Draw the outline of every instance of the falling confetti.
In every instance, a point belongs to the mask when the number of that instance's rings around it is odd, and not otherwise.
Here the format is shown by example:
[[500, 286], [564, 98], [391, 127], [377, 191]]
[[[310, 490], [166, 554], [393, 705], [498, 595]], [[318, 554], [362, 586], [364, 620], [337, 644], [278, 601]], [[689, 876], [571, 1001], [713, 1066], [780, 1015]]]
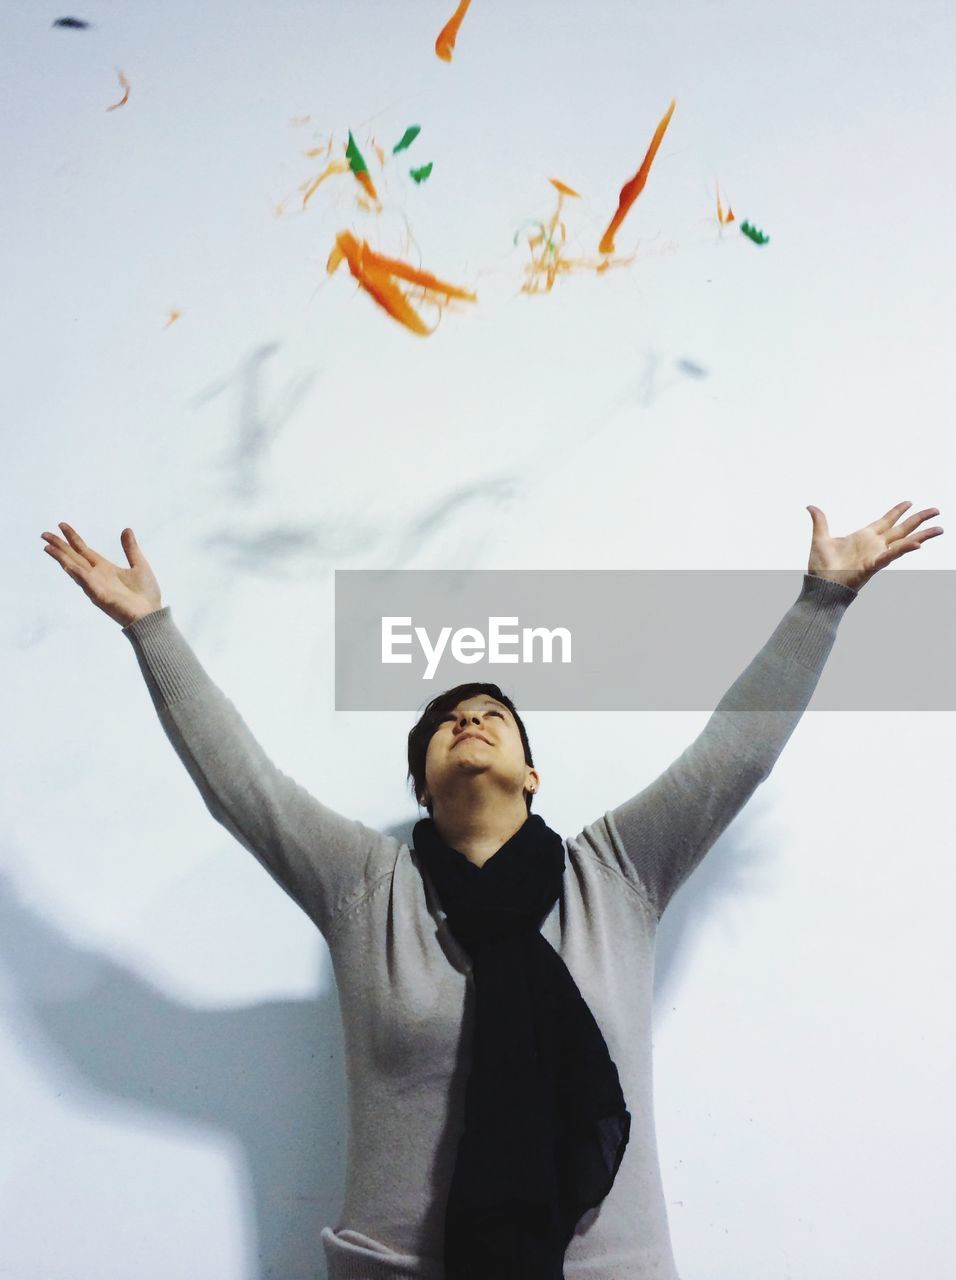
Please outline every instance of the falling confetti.
[[346, 155], [352, 172], [371, 198], [377, 202], [378, 196], [368, 171], [366, 163], [357, 146], [350, 129], [349, 138], [346, 150]]
[[336, 245], [328, 261], [327, 270], [330, 274], [335, 271], [344, 256], [353, 276], [380, 307], [412, 331], [422, 336], [429, 336], [430, 331], [386, 272], [365, 262], [366, 243], [359, 245], [354, 236], [349, 232], [339, 232], [336, 238]]
[[762, 245], [768, 243], [770, 238], [753, 226], [746, 220], [740, 224], [740, 231], [750, 238], [755, 244]]
[[637, 197], [643, 189], [651, 166], [676, 106], [675, 98], [659, 123], [641, 166], [633, 178], [621, 189], [618, 208], [600, 241], [599, 250], [602, 254], [614, 253], [614, 236]]
[[[566, 227], [560, 217], [563, 201], [567, 194], [575, 198], [580, 198], [579, 193], [558, 179], [550, 178], [550, 182], [558, 194], [557, 206], [548, 227], [539, 223], [539, 234], [529, 239], [529, 246], [532, 251], [532, 260], [528, 270], [529, 279], [523, 287], [524, 292], [541, 292], [540, 279], [543, 270], [546, 281], [543, 287], [546, 292], [551, 290], [558, 271], [564, 269], [556, 234], [559, 227], [561, 234], [560, 246], [566, 241]], [[543, 246], [537, 258], [534, 251], [539, 246]]]
[[123, 97], [117, 102], [106, 108], [106, 111], [111, 111], [125, 104], [129, 97], [130, 85], [128, 80], [121, 69], [118, 73], [121, 86], [125, 91]]
[[334, 159], [329, 164], [309, 185], [303, 197], [303, 210], [306, 206], [308, 201], [322, 182], [333, 174], [349, 172], [351, 166], [348, 160]]
[[[547, 235], [543, 223], [537, 220], [530, 219], [526, 220], [538, 228], [542, 238]], [[521, 230], [521, 225], [515, 233], [512, 244], [517, 245]], [[538, 238], [536, 237], [533, 243], [537, 243]], [[527, 223], [523, 223], [522, 225], [527, 225]]]
[[728, 206], [728, 210], [726, 215], [724, 215], [721, 204], [719, 190], [719, 184], [717, 190], [717, 215], [719, 223], [722, 225], [728, 224], [736, 219], [732, 209]]
[[400, 151], [407, 149], [417, 137], [421, 130], [421, 126], [417, 125], [411, 125], [405, 131], [402, 137], [399, 141], [392, 149], [393, 154], [397, 154]]
[[[563, 257], [563, 250], [567, 238], [566, 225], [560, 217], [565, 196], [580, 199], [580, 193], [561, 180], [550, 178], [550, 182], [558, 194], [558, 203], [548, 225], [540, 221], [531, 220], [532, 226], [537, 227], [537, 234], [529, 237], [528, 244], [531, 251], [531, 261], [526, 267], [527, 280], [520, 291], [531, 294], [550, 292], [558, 275], [580, 270], [593, 270], [602, 274], [612, 267], [626, 265], [633, 261], [633, 257], [626, 259], [615, 259], [608, 257], [593, 261]], [[517, 244], [518, 234], [513, 242]]]
[[56, 19], [52, 24], [52, 27], [57, 27], [77, 29], [87, 29], [91, 24], [87, 21], [71, 17]]
[[164, 325], [164, 330], [177, 321], [182, 316], [182, 311], [174, 308], [170, 310], [169, 317], [165, 326]]
[[[625, 257], [615, 256], [615, 235], [647, 183], [649, 173], [676, 107], [676, 97], [659, 121], [638, 171], [620, 190], [617, 209], [600, 240], [598, 257], [571, 257], [565, 209], [567, 200], [582, 200], [581, 192], [554, 176], [548, 179], [557, 196], [557, 206], [548, 218], [525, 219], [530, 260], [525, 266], [521, 292], [532, 294], [551, 292], [559, 275], [588, 271], [600, 274], [636, 261], [636, 251]], [[420, 337], [434, 333], [419, 313], [421, 303], [436, 306], [441, 320], [445, 307], [460, 312], [460, 303], [477, 303], [475, 292], [445, 282], [404, 260], [419, 255], [406, 217], [407, 236], [399, 258], [378, 253], [351, 231], [339, 231], [327, 262], [327, 275], [333, 274], [344, 260], [353, 279], [389, 316]], [[381, 170], [387, 170], [389, 153], [367, 135], [361, 149], [350, 129], [342, 158], [341, 144], [334, 135], [316, 129], [313, 136], [321, 142], [303, 153], [311, 159], [326, 157], [323, 171], [300, 185], [303, 211], [320, 185], [333, 175], [351, 173], [363, 190], [355, 195], [357, 208], [376, 215], [383, 213], [382, 202], [365, 162], [369, 147], [374, 148]], [[457, 33], [470, 1], [461, 4], [436, 43], [436, 51], [449, 62]], [[421, 132], [421, 125], [411, 124], [389, 151], [392, 156], [408, 150]], [[722, 227], [736, 221], [732, 207], [724, 204], [718, 182], [716, 186], [717, 220]], [[433, 162], [407, 169], [416, 185], [428, 180], [433, 170]], [[768, 244], [769, 238], [745, 221], [740, 229], [758, 244]], [[704, 377], [707, 372], [687, 360], [677, 366], [690, 377]], [[129, 85], [121, 71], [120, 75], [128, 98]], [[170, 324], [179, 318], [179, 312], [170, 312]], [[279, 217], [286, 201], [273, 209]], [[677, 246], [669, 245], [661, 251], [668, 252]], [[520, 228], [513, 240], [518, 245]]]
[[399, 260], [375, 253], [365, 241], [359, 243], [350, 231], [342, 231], [337, 234], [336, 243], [328, 259], [327, 272], [331, 275], [345, 258], [354, 278], [387, 313], [418, 335], [427, 336], [434, 331], [428, 328], [395, 282], [395, 276], [420, 286], [424, 301], [439, 304], [451, 298], [477, 302], [477, 294], [443, 282], [432, 275]]
[[365, 260], [375, 266], [384, 268], [391, 274], [421, 286], [427, 291], [437, 292], [449, 297], [473, 302], [477, 301], [477, 295], [473, 292], [444, 282], [433, 275], [400, 260], [377, 253], [365, 246]]
[[334, 141], [333, 135], [330, 135], [329, 141], [325, 147], [315, 147], [308, 150], [304, 153], [307, 157], [312, 158], [323, 155], [327, 156], [331, 154]]
[[447, 62], [451, 62], [457, 36], [461, 24], [469, 7], [471, 0], [462, 0], [452, 17], [443, 28], [436, 39], [435, 50], [438, 57]]

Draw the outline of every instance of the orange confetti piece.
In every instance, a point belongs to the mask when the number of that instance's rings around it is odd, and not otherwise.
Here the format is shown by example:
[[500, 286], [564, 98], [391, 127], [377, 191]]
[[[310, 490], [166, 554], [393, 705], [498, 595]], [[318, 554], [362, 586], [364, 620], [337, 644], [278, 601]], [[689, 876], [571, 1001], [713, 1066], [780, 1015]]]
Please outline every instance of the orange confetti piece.
[[621, 189], [618, 208], [606, 230], [599, 245], [599, 251], [603, 254], [614, 253], [614, 237], [629, 210], [646, 183], [650, 168], [676, 106], [675, 98], [660, 121], [640, 168], [633, 178]]
[[117, 102], [106, 108], [106, 111], [111, 111], [123, 105], [128, 101], [130, 88], [130, 83], [121, 69], [118, 73], [121, 87], [125, 90], [123, 97]]
[[181, 317], [182, 313], [179, 309], [170, 309], [169, 318], [164, 328], [164, 330], [169, 327], [177, 320]]
[[435, 44], [435, 52], [440, 59], [450, 63], [459, 29], [472, 0], [461, 0], [456, 11], [440, 32]]
[[380, 164], [380, 166], [384, 168], [385, 162], [385, 154], [384, 150], [376, 141], [374, 137], [371, 138], [371, 143], [378, 157]]
[[549, 180], [556, 189], [562, 194], [580, 198], [580, 193], [571, 188], [559, 180], [552, 178]]
[[328, 143], [324, 146], [318, 145], [303, 153], [312, 158], [321, 155], [330, 155], [334, 144], [334, 132], [329, 137]]
[[[426, 336], [433, 332], [425, 324], [396, 283], [394, 277], [408, 281], [422, 289], [422, 301], [433, 303], [441, 307], [451, 299], [473, 302], [477, 301], [477, 294], [442, 281], [432, 274], [403, 261], [376, 252], [364, 241], [360, 244], [351, 232], [343, 231], [336, 236], [336, 243], [327, 262], [327, 273], [334, 273], [344, 258], [348, 263], [351, 273], [359, 283], [388, 314], [417, 334]], [[436, 298], [435, 294], [443, 295], [443, 302]]]
[[722, 209], [719, 192], [719, 184], [717, 190], [717, 212], [718, 220], [721, 225], [728, 224], [736, 219], [732, 209], [728, 208], [727, 216], [724, 216]]
[[315, 178], [308, 188], [303, 197], [303, 209], [304, 209], [312, 195], [321, 183], [332, 174], [348, 172], [349, 168], [348, 161], [343, 159], [336, 159], [331, 162], [319, 176]]
[[477, 301], [477, 294], [456, 286], [450, 285], [440, 280], [433, 275], [400, 260], [379, 254], [365, 246], [365, 261], [386, 270], [393, 275], [420, 285], [426, 289], [442, 293], [450, 297], [471, 301]]
[[370, 175], [367, 170], [360, 170], [355, 176], [372, 200], [378, 201], [378, 197], [376, 189]]
[[366, 260], [368, 245], [364, 242], [360, 245], [352, 233], [345, 231], [337, 234], [336, 239], [340, 259], [344, 257], [354, 278], [385, 311], [416, 334], [427, 337], [431, 332], [384, 269]]

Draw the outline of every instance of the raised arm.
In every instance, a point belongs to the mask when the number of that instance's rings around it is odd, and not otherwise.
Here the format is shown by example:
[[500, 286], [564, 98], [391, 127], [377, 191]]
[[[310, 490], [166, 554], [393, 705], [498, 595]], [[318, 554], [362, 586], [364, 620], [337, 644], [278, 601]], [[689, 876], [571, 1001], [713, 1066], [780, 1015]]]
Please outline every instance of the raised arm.
[[724, 695], [700, 734], [665, 771], [642, 791], [605, 815], [614, 841], [639, 878], [655, 911], [660, 915], [675, 892], [768, 775], [809, 702], [833, 643], [840, 618], [857, 593], [848, 587], [806, 574], [799, 596], [760, 651]]
[[168, 605], [122, 628], [133, 647], [163, 729], [197, 787], [210, 813], [256, 858], [317, 925], [327, 939], [337, 910], [362, 889], [369, 859], [382, 849], [385, 836], [325, 806], [276, 766], [260, 746], [234, 705], [211, 680], [171, 617]]
[[837, 628], [846, 608], [873, 574], [944, 530], [915, 530], [929, 516], [939, 514], [937, 509], [923, 509], [901, 524], [895, 523], [911, 503], [904, 501], [851, 536], [832, 538], [822, 510], [808, 507], [814, 525], [809, 565], [799, 596], [759, 652], [726, 693], [696, 740], [650, 786], [605, 815], [613, 848], [629, 872], [636, 874], [658, 915], [771, 770], [809, 702], [835, 640]]
[[131, 529], [124, 529], [121, 538], [129, 567], [114, 564], [91, 547], [65, 521], [60, 523], [66, 539], [44, 532], [48, 551], [97, 607], [119, 624], [132, 644], [162, 726], [213, 816], [259, 861], [328, 938], [336, 913], [362, 888], [370, 860], [385, 849], [389, 838], [324, 806], [270, 761], [231, 702], [215, 685], [173, 621], [169, 606], [162, 606], [159, 585]]

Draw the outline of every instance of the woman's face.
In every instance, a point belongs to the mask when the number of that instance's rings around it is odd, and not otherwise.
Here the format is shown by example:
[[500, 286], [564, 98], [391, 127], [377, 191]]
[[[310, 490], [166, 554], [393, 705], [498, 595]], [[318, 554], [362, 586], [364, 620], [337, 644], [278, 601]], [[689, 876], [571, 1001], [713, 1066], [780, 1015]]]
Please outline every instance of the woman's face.
[[446, 781], [455, 779], [463, 773], [471, 774], [490, 773], [501, 783], [503, 789], [522, 789], [530, 785], [537, 786], [538, 774], [526, 764], [520, 732], [513, 715], [503, 704], [485, 693], [463, 700], [440, 721], [428, 744], [425, 765], [427, 792], [432, 799], [441, 794]]

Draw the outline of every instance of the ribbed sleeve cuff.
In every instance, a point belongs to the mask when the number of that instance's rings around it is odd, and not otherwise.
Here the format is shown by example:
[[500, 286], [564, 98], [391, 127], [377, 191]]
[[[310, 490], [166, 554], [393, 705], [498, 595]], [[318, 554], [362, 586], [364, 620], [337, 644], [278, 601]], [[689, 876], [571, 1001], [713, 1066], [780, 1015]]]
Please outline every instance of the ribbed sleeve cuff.
[[167, 605], [140, 618], [122, 629], [152, 676], [166, 704], [199, 692], [208, 679], [192, 650], [172, 619], [171, 606]]
[[778, 654], [795, 660], [808, 667], [819, 668], [830, 652], [838, 625], [847, 608], [859, 594], [856, 590], [845, 585], [805, 572], [801, 592], [794, 606], [775, 632], [773, 648]]

